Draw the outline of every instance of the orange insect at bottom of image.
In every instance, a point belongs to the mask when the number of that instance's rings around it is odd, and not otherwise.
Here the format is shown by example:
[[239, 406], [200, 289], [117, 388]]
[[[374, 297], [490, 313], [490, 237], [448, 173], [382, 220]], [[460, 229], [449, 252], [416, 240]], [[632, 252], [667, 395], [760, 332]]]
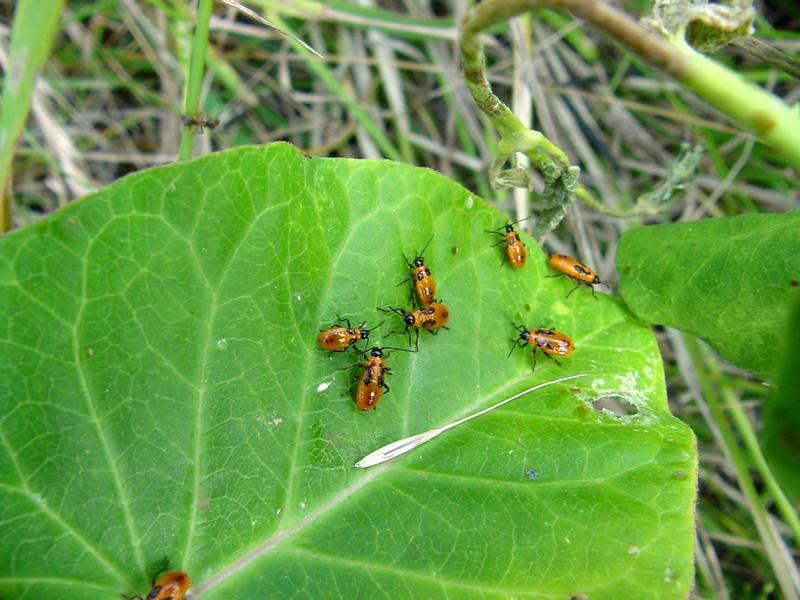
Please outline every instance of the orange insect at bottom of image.
[[[173, 571], [167, 573], [155, 581], [150, 591], [144, 600], [182, 600], [184, 597], [190, 585], [190, 580], [187, 573], [179, 571]], [[128, 600], [142, 600], [141, 596], [133, 596]]]

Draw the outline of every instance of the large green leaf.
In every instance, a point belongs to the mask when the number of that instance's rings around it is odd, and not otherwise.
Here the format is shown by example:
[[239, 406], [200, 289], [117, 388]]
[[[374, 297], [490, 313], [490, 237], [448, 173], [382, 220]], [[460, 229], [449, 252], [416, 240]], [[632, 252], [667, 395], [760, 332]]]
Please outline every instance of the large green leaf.
[[765, 453], [774, 467], [783, 486], [790, 491], [796, 500], [800, 501], [800, 474], [797, 467], [800, 462], [800, 292], [796, 292], [794, 307], [785, 325], [788, 334], [784, 350], [777, 385], [765, 402], [763, 439]]
[[726, 359], [767, 379], [775, 373], [776, 357], [782, 345], [794, 287], [800, 276], [800, 213], [737, 216], [636, 229], [623, 234], [617, 254], [617, 264], [621, 279], [620, 290], [630, 309], [644, 321], [672, 326], [705, 339]]
[[[497, 211], [433, 171], [384, 162], [305, 158], [290, 145], [240, 149], [134, 175], [0, 242], [0, 308], [4, 315], [0, 349], [0, 397], [2, 401], [0, 510], [0, 596], [39, 598], [110, 598], [120, 593], [144, 593], [152, 570], [165, 556], [192, 576], [194, 591], [204, 598], [566, 598], [583, 592], [593, 598], [685, 598], [692, 579], [693, 509], [696, 469], [692, 433], [668, 412], [660, 357], [651, 330], [629, 318], [617, 299], [583, 289], [566, 298], [571, 282], [547, 278], [546, 260], [530, 243], [531, 259], [522, 271], [500, 266], [502, 251], [483, 230], [504, 223]], [[375, 307], [408, 304], [407, 268], [400, 256], [417, 250], [434, 234], [426, 255], [451, 313], [450, 330], [422, 338], [420, 354], [394, 352], [389, 358], [391, 391], [374, 412], [359, 413], [344, 392], [352, 375], [339, 370], [355, 360], [352, 354], [328, 354], [316, 348], [316, 334], [339, 314], [374, 324], [384, 316]], [[539, 382], [578, 372], [588, 376], [526, 397], [439, 438], [406, 457], [365, 471], [353, 468], [354, 461], [384, 443], [436, 426]], [[508, 356], [513, 321], [556, 326], [573, 337], [578, 349], [560, 366], [541, 357], [533, 375], [528, 352]], [[401, 324], [396, 317], [372, 336], [376, 344], [403, 345], [403, 336], [384, 337]], [[592, 399], [613, 396], [634, 415], [594, 409]]]

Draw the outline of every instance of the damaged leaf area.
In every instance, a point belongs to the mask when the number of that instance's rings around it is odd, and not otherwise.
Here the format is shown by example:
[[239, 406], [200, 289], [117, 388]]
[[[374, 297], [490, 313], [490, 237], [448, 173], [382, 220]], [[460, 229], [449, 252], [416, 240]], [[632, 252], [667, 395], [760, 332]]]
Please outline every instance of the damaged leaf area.
[[[651, 330], [631, 317], [615, 298], [574, 287], [566, 278], [550, 278], [546, 257], [525, 234], [530, 259], [521, 270], [502, 264], [503, 250], [485, 230], [503, 226], [505, 217], [460, 186], [429, 170], [381, 161], [306, 158], [290, 145], [238, 149], [136, 174], [0, 241], [0, 460], [0, 597], [97, 599], [147, 593], [151, 576], [164, 560], [190, 574], [192, 599], [253, 598], [632, 598], [685, 598], [691, 586], [696, 458], [692, 433], [668, 412], [660, 355]], [[411, 308], [405, 256], [413, 256], [434, 236], [424, 256], [437, 282], [436, 298], [450, 309], [449, 331], [420, 337], [420, 353], [388, 352], [390, 390], [375, 411], [358, 412], [348, 389], [356, 372], [356, 353], [327, 353], [317, 348], [318, 332], [343, 317], [374, 327], [369, 345], [405, 347], [402, 321], [377, 307]], [[588, 375], [519, 399], [432, 441], [406, 457], [366, 470], [353, 468], [356, 460], [385, 443], [453, 421], [540, 382], [581, 372]], [[555, 327], [575, 341], [575, 353], [556, 363], [539, 355], [535, 373], [529, 347], [508, 356], [517, 325]], [[613, 411], [613, 403], [636, 410]]]

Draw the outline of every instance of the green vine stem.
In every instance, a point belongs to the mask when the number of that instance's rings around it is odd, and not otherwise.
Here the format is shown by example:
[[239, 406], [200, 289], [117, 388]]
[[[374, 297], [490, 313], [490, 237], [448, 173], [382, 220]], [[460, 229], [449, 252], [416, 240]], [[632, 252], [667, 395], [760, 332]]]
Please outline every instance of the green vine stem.
[[15, 10], [0, 99], [0, 235], [12, 228], [13, 160], [17, 141], [25, 127], [33, 97], [35, 82], [47, 59], [53, 41], [59, 30], [59, 20], [64, 4], [63, 0], [19, 0]]
[[[464, 77], [474, 100], [500, 134], [499, 157], [490, 173], [495, 183], [502, 173], [497, 165], [501, 165], [515, 152], [525, 153], [541, 172], [557, 170], [564, 174], [569, 169], [567, 155], [539, 132], [527, 129], [504, 103], [493, 93], [486, 77], [484, 51], [478, 35], [494, 25], [525, 12], [542, 9], [563, 9], [605, 31], [630, 50], [671, 76], [780, 152], [789, 164], [800, 169], [800, 114], [772, 95], [695, 51], [681, 38], [673, 36], [669, 42], [649, 33], [626, 15], [599, 0], [485, 0], [466, 14], [461, 24], [461, 48]], [[617, 212], [603, 205], [587, 190], [578, 184], [573, 195], [593, 208], [613, 214]], [[631, 212], [619, 216], [646, 214], [649, 207], [635, 207]]]
[[[191, 118], [197, 118], [199, 113], [200, 95], [208, 47], [209, 22], [213, 6], [213, 0], [199, 0], [188, 76], [185, 89], [184, 108], [184, 114]], [[188, 160], [192, 154], [193, 140], [196, 127], [192, 126], [182, 128], [179, 147], [179, 160]]]

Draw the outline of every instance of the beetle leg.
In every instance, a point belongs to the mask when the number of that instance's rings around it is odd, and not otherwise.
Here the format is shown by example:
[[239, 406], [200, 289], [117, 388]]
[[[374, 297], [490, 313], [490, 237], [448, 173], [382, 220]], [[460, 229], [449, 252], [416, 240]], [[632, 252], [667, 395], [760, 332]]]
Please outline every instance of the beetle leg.
[[569, 297], [573, 292], [579, 288], [581, 284], [580, 283], [577, 283], [575, 287], [568, 293], [566, 297], [569, 298]]
[[550, 355], [546, 353], [544, 353], [546, 357], [547, 357], [552, 360], [559, 366], [561, 366], [561, 363], [555, 357]]
[[511, 339], [512, 343], [512, 347], [507, 357], [510, 357], [514, 350], [518, 347], [522, 348], [524, 345], [519, 338], [515, 339]]

